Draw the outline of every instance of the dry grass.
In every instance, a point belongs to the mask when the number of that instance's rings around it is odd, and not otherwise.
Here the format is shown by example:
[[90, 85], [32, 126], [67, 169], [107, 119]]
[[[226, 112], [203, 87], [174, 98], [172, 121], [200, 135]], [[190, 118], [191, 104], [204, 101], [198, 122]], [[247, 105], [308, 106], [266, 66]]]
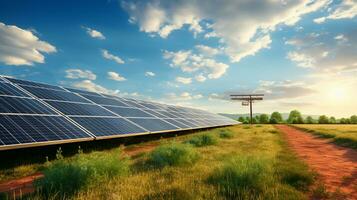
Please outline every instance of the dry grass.
[[304, 124], [306, 125], [294, 125], [294, 127], [296, 127], [305, 131], [306, 131], [323, 138], [331, 138], [334, 143], [338, 145], [352, 148], [357, 149], [357, 125], [310, 125]]

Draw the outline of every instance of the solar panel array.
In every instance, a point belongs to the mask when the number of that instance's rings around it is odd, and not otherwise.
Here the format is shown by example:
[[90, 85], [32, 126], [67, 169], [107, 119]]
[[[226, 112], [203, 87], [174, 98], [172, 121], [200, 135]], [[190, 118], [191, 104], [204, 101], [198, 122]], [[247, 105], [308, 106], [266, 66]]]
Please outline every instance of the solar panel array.
[[5, 77], [0, 76], [0, 150], [62, 143], [129, 136], [165, 132], [223, 126], [237, 124], [234, 120], [215, 114], [200, 110], [133, 99], [62, 87]]

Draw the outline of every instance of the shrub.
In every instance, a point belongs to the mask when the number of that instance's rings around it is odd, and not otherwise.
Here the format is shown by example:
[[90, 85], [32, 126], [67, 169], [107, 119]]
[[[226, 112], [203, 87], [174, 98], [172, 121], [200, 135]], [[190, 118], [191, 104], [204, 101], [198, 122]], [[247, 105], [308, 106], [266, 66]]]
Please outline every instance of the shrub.
[[68, 160], [64, 160], [60, 150], [56, 156], [57, 160], [47, 164], [47, 168], [43, 172], [45, 177], [35, 182], [35, 186], [39, 189], [40, 194], [46, 197], [52, 196], [56, 196], [61, 199], [70, 197], [81, 189], [87, 187], [90, 183], [94, 184], [99, 181], [107, 180], [116, 176], [127, 174], [129, 171], [129, 165], [127, 160], [119, 158], [120, 153], [119, 151], [100, 153], [93, 153], [86, 155], [80, 153]]
[[328, 124], [329, 122], [329, 118], [325, 115], [323, 115], [319, 117], [318, 122], [320, 124]]
[[277, 124], [282, 122], [283, 120], [282, 115], [278, 112], [273, 112], [271, 115], [269, 122], [272, 124]]
[[170, 144], [165, 144], [158, 147], [153, 151], [151, 153], [149, 156], [148, 163], [152, 165], [157, 167], [174, 166], [179, 166], [192, 164], [197, 161], [198, 157], [198, 155], [196, 151], [191, 146], [187, 144], [173, 143], [168, 143]]
[[233, 138], [234, 134], [232, 132], [225, 130], [221, 131], [219, 134], [220, 138]]
[[210, 177], [208, 181], [212, 184], [217, 185], [222, 193], [229, 199], [244, 199], [247, 197], [254, 199], [259, 199], [259, 196], [262, 195], [272, 182], [271, 176], [269, 176], [270, 169], [269, 164], [266, 160], [254, 157], [241, 157], [239, 158], [235, 158], [226, 162], [222, 168], [215, 170], [214, 174]]
[[214, 135], [210, 134], [205, 134], [201, 135], [198, 135], [193, 137], [189, 140], [186, 142], [193, 145], [197, 147], [207, 146], [217, 144], [217, 139]]
[[266, 114], [261, 114], [259, 118], [259, 122], [262, 124], [266, 124], [269, 123], [269, 116]]
[[310, 116], [308, 116], [307, 118], [306, 116], [305, 123], [308, 124], [313, 124], [314, 123], [314, 119]]

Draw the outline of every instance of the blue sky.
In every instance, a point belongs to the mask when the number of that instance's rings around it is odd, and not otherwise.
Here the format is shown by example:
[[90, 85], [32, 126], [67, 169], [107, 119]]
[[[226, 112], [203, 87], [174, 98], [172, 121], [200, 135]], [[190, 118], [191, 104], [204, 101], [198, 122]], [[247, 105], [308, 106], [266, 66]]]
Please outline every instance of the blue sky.
[[266, 94], [266, 100], [257, 104], [257, 112], [288, 111], [292, 109], [298, 109], [307, 114], [326, 114], [338, 116], [348, 116], [357, 111], [356, 103], [350, 100], [356, 96], [352, 93], [357, 84], [356, 76], [357, 66], [356, 50], [357, 34], [357, 2], [352, 0], [332, 1], [328, 0], [312, 1], [227, 1], [217, 3], [213, 0], [201, 1], [162, 1], [158, 0], [142, 1], [14, 1], [0, 2], [0, 74], [31, 80], [60, 85], [169, 103], [197, 107], [215, 112], [247, 112], [246, 108], [234, 103], [224, 100], [228, 92], [262, 92]]

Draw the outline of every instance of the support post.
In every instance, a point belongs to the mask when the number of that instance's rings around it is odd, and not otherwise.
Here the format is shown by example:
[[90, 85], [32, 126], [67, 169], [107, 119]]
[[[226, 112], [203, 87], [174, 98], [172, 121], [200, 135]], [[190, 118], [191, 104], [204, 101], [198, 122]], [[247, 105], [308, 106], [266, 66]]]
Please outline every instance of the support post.
[[252, 96], [250, 96], [250, 101], [249, 99], [250, 107], [250, 123], [252, 126], [253, 122], [253, 118], [252, 105]]

